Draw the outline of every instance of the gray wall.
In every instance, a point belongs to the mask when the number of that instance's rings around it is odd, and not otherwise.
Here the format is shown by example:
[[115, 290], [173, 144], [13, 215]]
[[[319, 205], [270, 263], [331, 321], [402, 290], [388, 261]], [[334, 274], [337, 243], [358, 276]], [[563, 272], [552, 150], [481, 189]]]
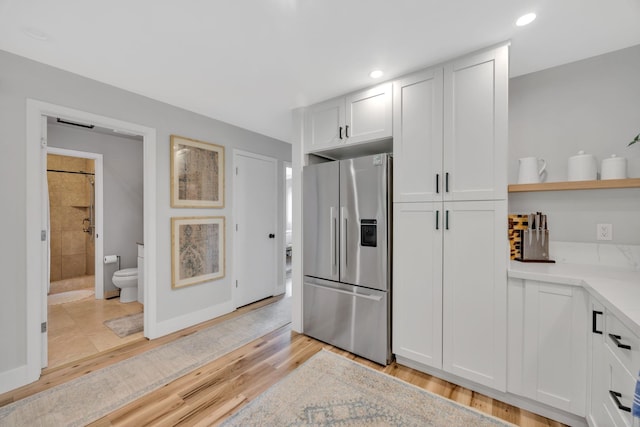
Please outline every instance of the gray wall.
[[[567, 159], [581, 150], [595, 155], [599, 166], [602, 159], [613, 154], [628, 158], [628, 173], [630, 177], [640, 177], [640, 144], [627, 148], [627, 144], [640, 130], [640, 45], [565, 65], [511, 79], [509, 101], [509, 183], [517, 182], [518, 158], [530, 156], [541, 157], [547, 161], [548, 182], [567, 180]], [[640, 228], [637, 223], [640, 212], [640, 189], [620, 190], [576, 191], [509, 194], [509, 213], [522, 213], [543, 211], [549, 214], [550, 238], [557, 241], [596, 242], [596, 223], [613, 223], [613, 241], [599, 243], [640, 244]]]
[[[233, 260], [232, 217], [231, 167], [234, 148], [248, 151], [279, 159], [280, 163], [291, 160], [291, 148], [289, 144], [135, 94], [5, 52], [0, 50], [0, 170], [2, 174], [0, 189], [3, 205], [0, 224], [0, 271], [2, 271], [0, 307], [0, 375], [26, 365], [26, 272], [30, 263], [39, 261], [26, 259], [26, 187], [25, 176], [26, 154], [26, 100], [29, 98], [155, 128], [157, 132], [156, 166], [157, 170], [157, 227], [156, 234], [157, 248], [144, 248], [155, 251], [157, 262], [157, 283], [151, 284], [157, 288], [157, 322], [169, 321], [183, 317], [197, 311], [212, 310], [231, 301], [232, 293]], [[224, 209], [170, 209], [169, 181], [170, 133], [225, 146], [226, 182], [225, 193], [226, 201]], [[222, 215], [226, 217], [226, 275], [223, 279], [175, 290], [171, 289], [170, 244], [170, 217], [175, 216], [199, 216]], [[216, 95], [203, 93], [203, 97]]]
[[[103, 241], [104, 255], [121, 255], [121, 268], [137, 267], [137, 249], [136, 242], [143, 242], [143, 144], [141, 140], [96, 132], [58, 124], [49, 124], [48, 129], [48, 146], [101, 154], [103, 155]], [[117, 289], [112, 282], [112, 274], [118, 268], [116, 264], [104, 265], [104, 291]]]

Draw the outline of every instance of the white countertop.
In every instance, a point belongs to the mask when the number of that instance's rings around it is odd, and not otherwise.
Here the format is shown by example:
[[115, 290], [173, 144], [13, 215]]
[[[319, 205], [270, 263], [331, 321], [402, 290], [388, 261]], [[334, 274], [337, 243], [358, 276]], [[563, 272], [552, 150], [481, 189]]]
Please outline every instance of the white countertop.
[[536, 263], [524, 263], [516, 261], [511, 261], [507, 277], [550, 282], [583, 287], [595, 297], [627, 327], [640, 338], [640, 271], [633, 271], [612, 267], [557, 263], [558, 264]]

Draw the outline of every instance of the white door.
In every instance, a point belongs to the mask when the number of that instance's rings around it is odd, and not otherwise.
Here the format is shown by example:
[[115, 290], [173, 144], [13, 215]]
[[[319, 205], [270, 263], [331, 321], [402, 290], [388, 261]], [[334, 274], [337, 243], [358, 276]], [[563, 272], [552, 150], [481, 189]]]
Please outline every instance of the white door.
[[283, 237], [277, 235], [277, 163], [275, 159], [244, 152], [235, 151], [234, 155], [235, 169], [234, 206], [236, 222], [235, 227], [235, 290], [234, 299], [236, 307], [243, 306], [275, 294], [278, 260], [277, 254], [277, 241]]
[[388, 83], [373, 88], [348, 95], [345, 102], [345, 122], [344, 135], [347, 139], [347, 143], [356, 143], [392, 137], [392, 85]]
[[305, 151], [310, 152], [327, 148], [338, 146], [346, 141], [344, 122], [344, 112], [345, 102], [344, 97], [340, 97], [323, 102], [309, 107], [305, 114]]

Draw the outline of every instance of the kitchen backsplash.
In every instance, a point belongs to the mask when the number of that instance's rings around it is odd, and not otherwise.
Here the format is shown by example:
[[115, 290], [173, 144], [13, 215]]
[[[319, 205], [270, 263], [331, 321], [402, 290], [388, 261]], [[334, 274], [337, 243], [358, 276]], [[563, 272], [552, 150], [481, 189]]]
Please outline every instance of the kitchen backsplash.
[[640, 245], [623, 245], [592, 243], [570, 242], [550, 241], [549, 246], [550, 258], [555, 260], [558, 263], [565, 263], [587, 265], [607, 266], [640, 271]]

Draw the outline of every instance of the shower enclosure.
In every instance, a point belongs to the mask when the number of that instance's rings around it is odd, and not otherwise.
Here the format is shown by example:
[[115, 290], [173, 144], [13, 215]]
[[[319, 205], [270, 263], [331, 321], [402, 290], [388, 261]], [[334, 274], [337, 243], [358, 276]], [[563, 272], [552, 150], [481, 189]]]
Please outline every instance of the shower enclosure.
[[51, 293], [94, 287], [95, 261], [94, 233], [95, 223], [95, 177], [94, 160], [53, 154], [48, 154], [47, 159], [47, 176], [49, 192], [50, 224], [50, 271]]

